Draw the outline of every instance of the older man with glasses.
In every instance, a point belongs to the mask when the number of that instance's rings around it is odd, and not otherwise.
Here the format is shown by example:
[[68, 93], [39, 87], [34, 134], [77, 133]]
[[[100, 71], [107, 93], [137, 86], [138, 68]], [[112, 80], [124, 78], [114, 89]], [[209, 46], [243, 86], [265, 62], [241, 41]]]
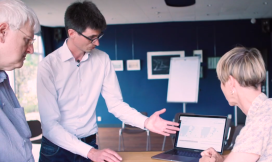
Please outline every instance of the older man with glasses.
[[24, 109], [19, 103], [13, 91], [10, 86], [8, 77], [5, 71], [13, 70], [16, 68], [21, 68], [27, 54], [33, 53], [34, 33], [40, 32], [40, 25], [35, 13], [20, 0], [1, 0], [0, 3], [0, 138], [1, 142], [0, 147], [0, 162], [35, 162], [32, 153], [32, 146], [30, 141], [31, 133], [25, 118]]
[[38, 72], [38, 99], [43, 131], [43, 135], [40, 156], [40, 162], [49, 161], [51, 162], [56, 161], [60, 162], [77, 161], [115, 162], [119, 162], [122, 158], [114, 151], [109, 149], [98, 150], [96, 143], [96, 134], [98, 130], [96, 119], [96, 108], [98, 99], [101, 93], [106, 102], [109, 112], [113, 114], [118, 118], [128, 124], [142, 128], [146, 128], [153, 132], [165, 135], [176, 132], [178, 123], [164, 120], [158, 116], [166, 111], [164, 109], [156, 112], [148, 118], [129, 106], [128, 104], [123, 101], [119, 85], [115, 71], [108, 54], [95, 48], [99, 45], [99, 39], [101, 38], [106, 27], [106, 22], [104, 17], [93, 3], [88, 0], [83, 2], [75, 2], [67, 8], [65, 15], [65, 27], [69, 38], [64, 42], [63, 46], [47, 56], [39, 65]]

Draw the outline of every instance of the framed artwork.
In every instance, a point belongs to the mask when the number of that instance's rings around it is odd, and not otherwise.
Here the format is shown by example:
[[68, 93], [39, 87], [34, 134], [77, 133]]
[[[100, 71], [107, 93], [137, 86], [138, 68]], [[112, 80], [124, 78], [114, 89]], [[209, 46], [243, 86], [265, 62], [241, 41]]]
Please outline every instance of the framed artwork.
[[111, 62], [116, 72], [117, 71], [123, 71], [124, 70], [123, 67], [123, 60], [112, 60]]
[[217, 64], [221, 57], [208, 57], [208, 69], [216, 69]]
[[147, 65], [148, 75], [148, 79], [168, 79], [169, 77], [169, 75], [170, 61], [172, 57], [183, 57], [185, 56], [185, 52], [183, 51], [168, 51], [164, 52], [147, 52]]
[[130, 71], [140, 70], [141, 69], [140, 64], [140, 60], [127, 60], [126, 64], [127, 62], [127, 70]]
[[200, 63], [204, 62], [203, 61], [203, 50], [194, 50], [193, 52], [193, 56], [197, 56], [200, 57]]
[[204, 67], [200, 66], [200, 78], [203, 78], [203, 68]]

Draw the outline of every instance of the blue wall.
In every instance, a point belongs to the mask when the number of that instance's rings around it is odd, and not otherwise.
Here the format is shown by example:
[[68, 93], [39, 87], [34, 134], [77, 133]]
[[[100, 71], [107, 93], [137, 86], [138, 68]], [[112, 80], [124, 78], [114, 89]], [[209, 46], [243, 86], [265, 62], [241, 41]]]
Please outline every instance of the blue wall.
[[[135, 108], [139, 111], [145, 111], [150, 115], [156, 111], [167, 107], [167, 112], [161, 116], [168, 120], [172, 120], [176, 112], [182, 112], [182, 103], [166, 103], [168, 79], [147, 80], [147, 52], [154, 51], [173, 51], [184, 50], [186, 56], [192, 56], [192, 51], [198, 48], [203, 50], [203, 64], [204, 78], [200, 79], [200, 84], [199, 99], [197, 104], [187, 104], [187, 112], [198, 114], [217, 115], [222, 115], [233, 114], [233, 107], [229, 106], [220, 88], [220, 83], [216, 75], [216, 71], [207, 69], [207, 57], [221, 56], [234, 47], [238, 45], [242, 45], [248, 47], [255, 47], [262, 51], [267, 49], [269, 51], [267, 55], [268, 63], [272, 61], [271, 55], [272, 39], [271, 34], [262, 32], [261, 22], [258, 19], [256, 24], [251, 24], [249, 20], [238, 20], [234, 21], [216, 21], [194, 22], [158, 23], [146, 24], [114, 25], [108, 25], [108, 26], [98, 48], [108, 53], [112, 60], [116, 60], [115, 51], [115, 38], [117, 43], [117, 59], [125, 61], [132, 58], [132, 32], [133, 30], [134, 52], [134, 59], [141, 59], [141, 71], [125, 71], [116, 71], [124, 99], [130, 106]], [[121, 121], [108, 112], [104, 99], [100, 97], [97, 107], [97, 116], [102, 116], [102, 121], [98, 122], [99, 126], [121, 126]], [[48, 51], [53, 50], [61, 45], [65, 38], [60, 41], [49, 40], [54, 45], [48, 44]], [[43, 34], [47, 37], [47, 32], [50, 33], [54, 31], [44, 26]], [[272, 67], [271, 62], [268, 66], [271, 75]], [[270, 97], [272, 92], [272, 86], [270, 86]], [[54, 48], [49, 50], [49, 46]], [[216, 53], [214, 51], [216, 46]]]
[[[147, 79], [147, 52], [152, 51], [171, 51], [184, 50], [186, 56], [192, 56], [192, 51], [198, 48], [204, 50], [204, 62], [202, 65], [204, 68], [204, 78], [200, 80], [200, 85], [199, 100], [197, 104], [187, 104], [187, 112], [198, 114], [221, 115], [233, 114], [233, 107], [229, 106], [220, 88], [220, 83], [217, 78], [216, 71], [207, 69], [207, 57], [211, 57], [215, 56], [214, 47], [216, 47], [216, 56], [221, 56], [232, 48], [238, 45], [242, 45], [248, 47], [255, 47], [261, 50], [271, 48], [271, 43], [270, 34], [263, 33], [261, 27], [261, 23], [251, 24], [249, 20], [240, 20], [236, 21], [221, 21], [199, 22], [186, 22], [164, 23], [143, 24], [123, 25], [109, 25], [103, 37], [100, 41], [100, 45], [98, 48], [108, 53], [112, 60], [116, 60], [115, 51], [115, 38], [117, 43], [117, 60], [125, 60], [132, 59], [132, 32], [133, 30], [134, 52], [134, 59], [141, 59], [141, 71], [125, 71], [116, 71], [118, 77], [124, 100], [126, 102], [139, 111], [146, 111], [149, 115], [162, 108], [167, 108], [167, 112], [161, 116], [168, 120], [172, 120], [175, 113], [182, 112], [182, 103], [166, 103], [168, 79], [150, 80]], [[120, 125], [121, 121], [108, 112], [104, 99], [100, 97], [97, 107], [97, 116], [102, 116], [102, 121], [98, 122], [99, 126], [113, 126]]]

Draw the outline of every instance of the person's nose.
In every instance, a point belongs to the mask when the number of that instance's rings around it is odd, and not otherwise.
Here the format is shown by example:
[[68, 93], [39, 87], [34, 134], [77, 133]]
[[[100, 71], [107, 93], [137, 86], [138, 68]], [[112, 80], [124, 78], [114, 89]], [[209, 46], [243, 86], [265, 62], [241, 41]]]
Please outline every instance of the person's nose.
[[99, 39], [96, 40], [92, 43], [97, 46], [99, 46], [100, 42], [99, 44]]
[[34, 52], [34, 48], [32, 43], [31, 46], [30, 44], [27, 48], [27, 51], [25, 51], [29, 54], [33, 54]]

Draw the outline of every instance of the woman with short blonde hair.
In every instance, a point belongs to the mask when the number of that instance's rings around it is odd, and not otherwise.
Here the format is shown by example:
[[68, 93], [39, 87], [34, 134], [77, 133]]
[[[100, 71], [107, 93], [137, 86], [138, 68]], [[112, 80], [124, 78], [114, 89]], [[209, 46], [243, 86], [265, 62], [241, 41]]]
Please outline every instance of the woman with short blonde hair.
[[238, 106], [247, 116], [245, 125], [236, 139], [236, 141], [233, 149], [229, 155], [223, 156], [219, 154], [212, 148], [207, 149], [201, 153], [202, 157], [199, 162], [224, 162], [222, 161], [231, 162], [268, 162], [272, 161], [272, 109], [271, 111], [272, 104], [272, 100], [267, 97], [266, 95], [261, 92], [261, 84], [264, 82], [266, 75], [265, 65], [261, 53], [255, 48], [248, 49], [244, 47], [236, 47], [222, 56], [217, 65], [217, 76], [221, 83], [221, 88], [230, 106]]
[[261, 53], [255, 48], [248, 49], [244, 47], [236, 47], [228, 52], [224, 55], [222, 57], [218, 62], [216, 71], [217, 71], [218, 78], [223, 84], [227, 82], [229, 78], [230, 75], [234, 77], [238, 82], [241, 86], [246, 87], [252, 86], [253, 87], [258, 88], [259, 86], [265, 79], [266, 72], [264, 62]]

